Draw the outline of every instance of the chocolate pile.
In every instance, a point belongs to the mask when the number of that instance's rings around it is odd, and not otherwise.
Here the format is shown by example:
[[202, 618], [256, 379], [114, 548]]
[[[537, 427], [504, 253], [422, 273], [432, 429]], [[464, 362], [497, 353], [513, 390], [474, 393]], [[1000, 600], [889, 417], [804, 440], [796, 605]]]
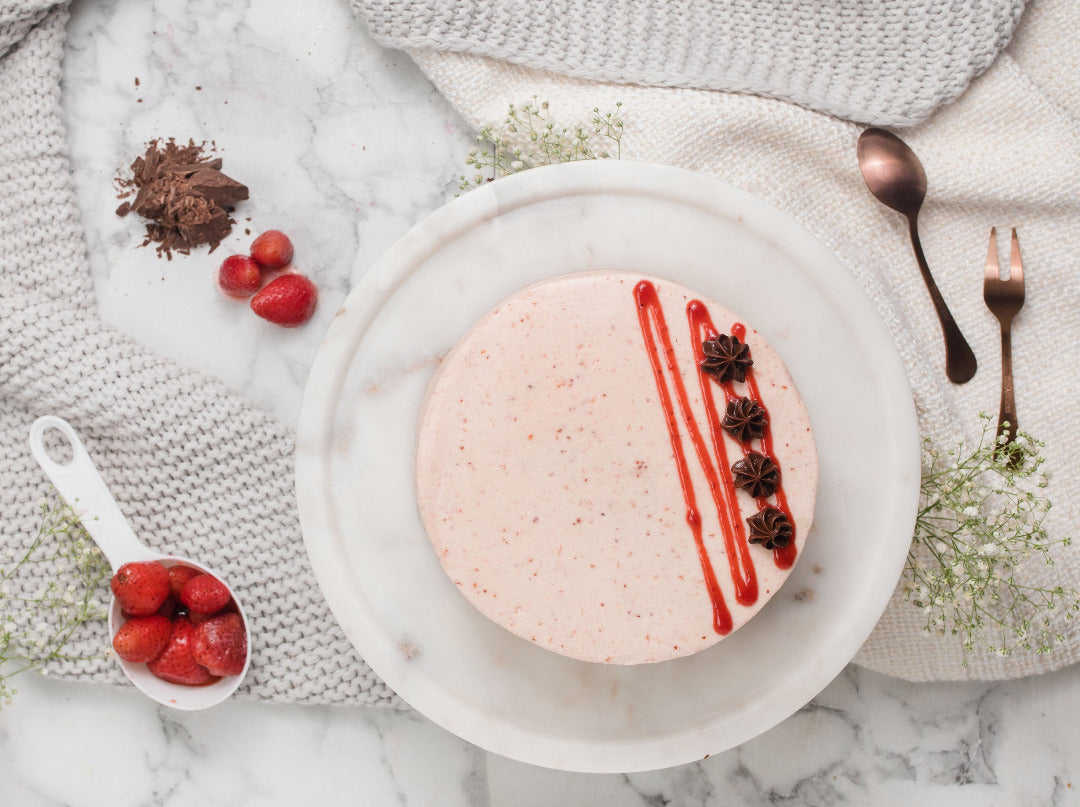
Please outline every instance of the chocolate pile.
[[116, 210], [117, 215], [124, 216], [133, 211], [148, 220], [143, 246], [156, 242], [158, 254], [171, 259], [173, 251], [188, 255], [192, 247], [209, 243], [211, 253], [229, 233], [236, 222], [230, 215], [235, 205], [249, 197], [248, 187], [221, 173], [222, 159], [204, 154], [205, 144], [197, 145], [191, 140], [186, 146], [178, 146], [172, 138], [165, 142], [155, 140], [149, 144], [145, 154], [131, 164], [132, 177], [117, 179], [121, 192], [118, 197], [123, 199], [135, 193], [134, 201], [124, 201]]

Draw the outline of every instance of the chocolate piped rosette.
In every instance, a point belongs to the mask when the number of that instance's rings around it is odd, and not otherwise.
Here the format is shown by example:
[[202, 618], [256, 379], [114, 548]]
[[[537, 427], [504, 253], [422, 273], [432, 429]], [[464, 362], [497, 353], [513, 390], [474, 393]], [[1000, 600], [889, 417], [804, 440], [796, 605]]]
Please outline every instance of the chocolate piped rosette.
[[518, 636], [552, 651], [589, 662], [633, 664], [661, 661], [695, 653], [720, 641], [753, 617], [783, 584], [801, 554], [813, 516], [818, 477], [817, 456], [807, 411], [782, 360], [763, 338], [732, 312], [671, 281], [620, 272], [570, 274], [534, 284], [506, 299], [474, 326], [447, 357], [430, 384], [420, 419], [416, 471], [419, 508], [430, 540], [447, 575], [478, 610]]

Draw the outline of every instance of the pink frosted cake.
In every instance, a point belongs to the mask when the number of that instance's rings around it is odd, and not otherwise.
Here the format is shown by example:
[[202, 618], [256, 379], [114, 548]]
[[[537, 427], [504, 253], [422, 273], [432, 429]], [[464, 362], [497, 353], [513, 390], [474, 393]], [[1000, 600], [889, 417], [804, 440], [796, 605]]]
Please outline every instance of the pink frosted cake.
[[818, 473], [815, 445], [806, 409], [782, 360], [757, 332], [724, 308], [672, 282], [623, 272], [565, 275], [530, 286], [502, 302], [469, 331], [443, 363], [429, 387], [420, 422], [416, 472], [419, 506], [428, 535], [447, 574], [478, 610], [518, 636], [558, 653], [585, 661], [630, 664], [660, 661], [699, 652], [747, 622], [782, 585], [802, 550], [813, 516]]

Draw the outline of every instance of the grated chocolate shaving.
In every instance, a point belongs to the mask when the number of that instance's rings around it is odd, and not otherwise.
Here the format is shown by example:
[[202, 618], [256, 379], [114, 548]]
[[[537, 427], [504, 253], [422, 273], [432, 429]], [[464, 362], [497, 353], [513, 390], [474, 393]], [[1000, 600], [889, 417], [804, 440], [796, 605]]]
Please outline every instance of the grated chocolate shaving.
[[222, 159], [205, 153], [208, 144], [196, 144], [190, 140], [187, 145], [179, 145], [171, 137], [168, 141], [155, 140], [148, 144], [146, 152], [130, 165], [131, 176], [117, 178], [118, 199], [127, 199], [135, 191], [134, 200], [123, 202], [116, 210], [118, 217], [134, 212], [147, 220], [143, 247], [155, 242], [157, 254], [171, 260], [173, 252], [188, 254], [192, 248], [207, 244], [212, 252], [229, 233], [236, 222], [230, 215], [238, 203], [249, 198], [248, 187], [221, 172]]

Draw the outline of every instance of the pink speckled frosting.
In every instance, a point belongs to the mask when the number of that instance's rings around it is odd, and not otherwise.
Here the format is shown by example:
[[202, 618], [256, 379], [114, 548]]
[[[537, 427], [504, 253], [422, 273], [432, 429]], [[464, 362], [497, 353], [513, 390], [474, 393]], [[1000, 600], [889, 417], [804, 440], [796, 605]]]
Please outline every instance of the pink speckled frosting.
[[[720, 331], [738, 320], [730, 311], [672, 282], [625, 273], [588, 273], [563, 276], [531, 285], [501, 303], [468, 332], [443, 363], [429, 387], [420, 421], [416, 466], [418, 501], [424, 524], [444, 570], [473, 605], [492, 620], [521, 637], [560, 654], [587, 661], [626, 664], [655, 662], [695, 653], [720, 640], [686, 510], [667, 427], [639, 324], [633, 289], [642, 278], [652, 280], [663, 305], [679, 365], [697, 420], [707, 429], [685, 310], [690, 299], [702, 299]], [[781, 358], [745, 320], [760, 395], [770, 414], [770, 427], [800, 553], [812, 522], [818, 475], [816, 451], [807, 411]], [[682, 435], [704, 527], [704, 540], [736, 629], [757, 613], [791, 573], [776, 566], [771, 552], [751, 545], [760, 593], [755, 603], [745, 606], [736, 602], [719, 520], [684, 428]], [[754, 500], [741, 491], [736, 494], [743, 520], [757, 511]], [[739, 443], [724, 435], [730, 460], [741, 458]]]

